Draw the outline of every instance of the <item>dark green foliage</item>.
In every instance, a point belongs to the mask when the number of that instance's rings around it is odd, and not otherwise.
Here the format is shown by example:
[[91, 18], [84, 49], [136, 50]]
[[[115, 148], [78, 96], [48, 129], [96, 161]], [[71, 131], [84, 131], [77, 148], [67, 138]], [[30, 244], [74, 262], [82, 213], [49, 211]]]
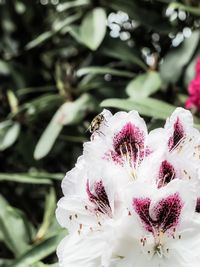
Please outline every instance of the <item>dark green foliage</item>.
[[[0, 0], [0, 166], [1, 193], [0, 198], [0, 266], [24, 267], [29, 266], [35, 267], [56, 266], [55, 248], [65, 232], [56, 223], [54, 214], [57, 199], [61, 196], [60, 182], [65, 172], [72, 168], [81, 151], [83, 142], [89, 139], [88, 128], [91, 120], [105, 107], [115, 111], [136, 109], [147, 119], [149, 130], [162, 125], [163, 121], [173, 110], [177, 106], [183, 106], [187, 96], [187, 85], [194, 75], [194, 67], [196, 59], [200, 54], [200, 4], [198, 0], [184, 0], [180, 1], [158, 0], [78, 0], [69, 1], [58, 0]], [[200, 122], [197, 113], [195, 118], [197, 126]]]

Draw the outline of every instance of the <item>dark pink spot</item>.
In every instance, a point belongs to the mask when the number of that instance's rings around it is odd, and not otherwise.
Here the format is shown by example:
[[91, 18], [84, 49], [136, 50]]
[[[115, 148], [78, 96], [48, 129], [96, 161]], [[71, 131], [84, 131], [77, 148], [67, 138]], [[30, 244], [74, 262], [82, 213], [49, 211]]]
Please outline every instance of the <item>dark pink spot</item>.
[[181, 123], [179, 118], [177, 118], [176, 123], [175, 121], [173, 128], [174, 126], [174, 131], [172, 136], [169, 139], [168, 143], [169, 151], [170, 151], [176, 147], [184, 136], [184, 134], [183, 125]]
[[159, 171], [159, 175], [157, 180], [158, 184], [158, 188], [160, 188], [164, 186], [170, 182], [172, 180], [176, 178], [175, 175], [175, 170], [174, 168], [168, 161], [164, 160], [161, 164]]
[[150, 213], [150, 209], [149, 211], [150, 204], [151, 202], [149, 198], [134, 198], [133, 201], [133, 206], [136, 212], [139, 216], [146, 230], [150, 232], [155, 233], [159, 231], [166, 232], [167, 230], [174, 229], [177, 225], [179, 221], [180, 216], [183, 205], [182, 201], [178, 193], [169, 196], [165, 198], [164, 198], [157, 203], [151, 212], [151, 216]]
[[200, 213], [200, 197], [198, 198], [197, 199], [196, 206], [196, 210], [194, 210], [198, 213]]
[[148, 198], [134, 198], [132, 204], [136, 212], [139, 216], [145, 228], [148, 232], [153, 232], [153, 229], [152, 220], [149, 214], [149, 209], [151, 200]]
[[123, 127], [119, 133], [115, 134], [114, 138], [113, 139], [113, 145], [114, 151], [111, 151], [111, 154], [114, 161], [118, 163], [123, 163], [124, 159], [128, 160], [129, 162], [133, 162], [140, 161], [143, 156], [144, 158], [144, 132], [142, 131], [137, 127], [133, 124], [129, 122]]
[[89, 184], [89, 180], [87, 180], [86, 187], [86, 191], [88, 195], [89, 200], [96, 205], [96, 210], [102, 213], [110, 215], [111, 211], [111, 209], [108, 197], [103, 184], [102, 180], [99, 181], [94, 184], [92, 189], [91, 189]]

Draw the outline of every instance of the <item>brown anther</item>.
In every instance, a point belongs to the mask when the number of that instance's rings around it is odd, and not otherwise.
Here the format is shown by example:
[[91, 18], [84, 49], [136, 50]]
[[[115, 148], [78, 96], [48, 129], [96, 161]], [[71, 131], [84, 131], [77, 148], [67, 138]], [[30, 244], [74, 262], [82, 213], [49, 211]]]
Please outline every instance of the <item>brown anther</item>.
[[72, 220], [72, 215], [70, 215], [69, 218], [69, 220]]
[[75, 216], [76, 220], [78, 217], [78, 215], [76, 213]]

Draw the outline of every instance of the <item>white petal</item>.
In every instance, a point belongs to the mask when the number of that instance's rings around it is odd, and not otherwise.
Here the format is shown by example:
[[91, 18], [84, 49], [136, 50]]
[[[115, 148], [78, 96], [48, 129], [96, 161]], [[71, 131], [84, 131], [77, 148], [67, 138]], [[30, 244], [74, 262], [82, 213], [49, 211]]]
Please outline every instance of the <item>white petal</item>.
[[57, 249], [57, 253], [59, 261], [59, 266], [62, 267], [101, 267], [101, 258], [104, 252], [104, 248], [106, 247], [106, 243], [104, 238], [97, 232], [98, 233], [91, 234], [87, 236], [81, 237], [75, 234], [66, 237], [62, 240]]

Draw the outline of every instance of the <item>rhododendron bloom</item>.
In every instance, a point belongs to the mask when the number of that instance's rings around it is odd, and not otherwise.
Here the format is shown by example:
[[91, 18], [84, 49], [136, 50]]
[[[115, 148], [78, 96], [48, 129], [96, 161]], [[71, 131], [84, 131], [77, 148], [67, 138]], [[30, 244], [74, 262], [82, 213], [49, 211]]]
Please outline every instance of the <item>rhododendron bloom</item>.
[[197, 61], [195, 69], [196, 72], [195, 77], [190, 83], [188, 88], [189, 96], [185, 104], [186, 108], [191, 109], [195, 109], [199, 111], [200, 111], [200, 57]]
[[61, 226], [69, 230], [69, 235], [62, 240], [57, 250], [60, 267], [169, 267], [199, 267], [200, 253], [200, 145], [200, 132], [194, 128], [192, 115], [189, 111], [178, 107], [167, 120], [163, 128], [156, 129], [148, 133], [146, 124], [136, 111], [126, 112], [119, 112], [113, 115], [108, 110], [103, 110], [104, 119], [92, 134], [90, 141], [84, 144], [83, 155], [79, 158], [75, 167], [67, 173], [62, 183], [63, 197], [59, 200], [56, 212], [57, 219]]

